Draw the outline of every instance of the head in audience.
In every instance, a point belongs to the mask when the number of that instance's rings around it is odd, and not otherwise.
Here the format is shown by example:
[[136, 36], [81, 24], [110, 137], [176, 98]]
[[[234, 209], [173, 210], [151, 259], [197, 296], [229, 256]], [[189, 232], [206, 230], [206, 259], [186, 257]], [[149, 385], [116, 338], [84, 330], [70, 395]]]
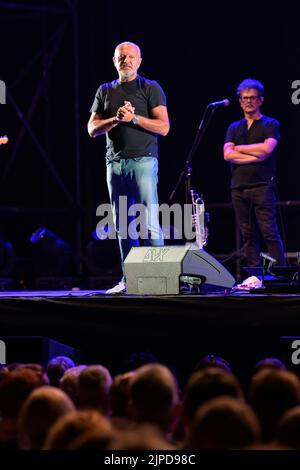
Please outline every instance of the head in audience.
[[8, 374], [9, 374], [9, 369], [5, 366], [1, 364], [0, 365], [0, 383], [2, 379]]
[[41, 386], [41, 376], [32, 370], [24, 368], [25, 369], [16, 369], [6, 375], [0, 383], [0, 414], [2, 418], [16, 419], [22, 406], [26, 399], [34, 389]]
[[264, 441], [269, 441], [273, 439], [276, 427], [280, 419], [285, 412], [291, 408], [299, 404], [300, 396], [300, 383], [298, 377], [293, 373], [288, 371], [272, 369], [267, 368], [260, 371], [253, 376], [250, 388], [250, 398], [252, 406], [258, 417], [260, 422]]
[[113, 433], [111, 425], [107, 418], [96, 411], [88, 410], [90, 411], [75, 411], [68, 414], [55, 423], [51, 429], [45, 442], [44, 449], [49, 450], [68, 450], [74, 448], [74, 446], [80, 447], [80, 439], [85, 439], [88, 433], [92, 433], [97, 435], [98, 443], [98, 448], [105, 448], [113, 437]]
[[78, 380], [78, 393], [79, 407], [83, 409], [91, 408], [96, 409], [105, 414], [109, 414], [109, 394], [112, 383], [112, 378], [107, 368], [106, 368], [101, 365], [90, 365], [81, 371]]
[[19, 440], [20, 448], [27, 450], [41, 449], [48, 432], [52, 425], [61, 417], [75, 410], [74, 405], [69, 396], [62, 391], [54, 387], [49, 386], [45, 386], [34, 390], [26, 400], [21, 409], [19, 423]]
[[136, 372], [131, 371], [123, 374], [120, 374], [114, 377], [110, 391], [110, 402], [112, 417], [115, 417], [129, 419], [129, 409], [130, 393], [130, 389], [131, 381], [135, 373]]
[[69, 396], [77, 408], [79, 404], [78, 389], [79, 374], [87, 367], [84, 365], [81, 365], [74, 367], [67, 370], [61, 378], [59, 383], [62, 390], [69, 395]]
[[259, 422], [251, 408], [243, 402], [234, 398], [221, 396], [208, 401], [198, 408], [196, 413], [190, 424], [189, 433], [187, 441], [187, 448], [197, 450], [213, 450], [240, 449], [251, 445], [260, 440], [261, 435]]
[[231, 366], [227, 360], [219, 356], [213, 355], [214, 354], [209, 354], [200, 358], [196, 365], [194, 370], [195, 372], [209, 367], [220, 368], [228, 372], [232, 372]]
[[26, 364], [21, 364], [17, 365], [14, 369], [14, 371], [25, 370], [30, 370], [34, 372], [40, 380], [40, 385], [49, 385], [49, 380], [46, 372], [44, 367], [40, 364], [34, 363], [30, 363]]
[[190, 422], [194, 417], [198, 407], [213, 398], [223, 395], [243, 400], [243, 393], [240, 385], [237, 379], [233, 374], [228, 372], [221, 368], [210, 367], [193, 373], [187, 384], [183, 402], [183, 416], [186, 423]]
[[74, 361], [68, 357], [64, 356], [58, 356], [53, 358], [48, 362], [47, 367], [47, 374], [49, 378], [50, 385], [57, 387], [59, 387], [59, 382], [62, 377], [67, 370], [71, 368], [75, 367]]
[[18, 421], [20, 410], [23, 404], [32, 391], [41, 386], [41, 378], [33, 371], [29, 369], [23, 369], [10, 371], [4, 376], [0, 382], [0, 444], [6, 448], [16, 449], [18, 445], [17, 439]]
[[143, 450], [155, 450], [159, 451], [168, 450], [175, 450], [175, 447], [173, 446], [167, 441], [159, 430], [151, 425], [147, 424], [143, 424], [138, 426], [134, 429], [116, 433], [114, 438], [109, 445], [106, 450], [118, 450], [122, 451]]
[[254, 373], [256, 373], [264, 369], [284, 370], [288, 370], [285, 364], [279, 359], [274, 357], [269, 357], [267, 358], [261, 359], [261, 360], [257, 362], [254, 369]]
[[176, 381], [172, 373], [166, 366], [159, 364], [148, 364], [137, 369], [131, 380], [130, 391], [130, 401], [132, 417], [136, 422], [151, 423], [156, 425], [165, 433], [170, 431], [178, 416], [179, 410], [179, 404], [178, 389]]
[[276, 440], [279, 444], [293, 448], [300, 449], [300, 406], [297, 406], [290, 409], [284, 413], [279, 422], [275, 435]]

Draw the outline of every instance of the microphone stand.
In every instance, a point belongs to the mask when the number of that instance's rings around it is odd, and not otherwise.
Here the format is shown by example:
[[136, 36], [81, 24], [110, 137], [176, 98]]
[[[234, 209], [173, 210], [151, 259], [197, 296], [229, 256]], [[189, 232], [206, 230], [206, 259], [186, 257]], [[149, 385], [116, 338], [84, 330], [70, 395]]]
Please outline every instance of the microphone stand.
[[[174, 197], [177, 190], [182, 182], [183, 178], [185, 178], [185, 201], [187, 205], [190, 199], [191, 182], [192, 170], [191, 162], [196, 152], [196, 151], [202, 140], [206, 130], [210, 122], [215, 111], [216, 107], [209, 104], [206, 108], [204, 112], [203, 116], [201, 120], [195, 137], [192, 146], [190, 150], [184, 167], [180, 174], [177, 182], [169, 198], [169, 203], [171, 203]], [[211, 112], [205, 124], [205, 121], [209, 109], [211, 109]]]

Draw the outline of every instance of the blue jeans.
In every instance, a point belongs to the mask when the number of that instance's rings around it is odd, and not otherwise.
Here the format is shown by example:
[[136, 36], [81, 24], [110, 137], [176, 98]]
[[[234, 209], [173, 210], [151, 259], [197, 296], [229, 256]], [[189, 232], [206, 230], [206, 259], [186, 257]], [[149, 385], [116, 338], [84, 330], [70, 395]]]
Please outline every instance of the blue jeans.
[[256, 229], [259, 229], [268, 251], [269, 255], [276, 259], [278, 266], [285, 266], [286, 264], [283, 247], [276, 220], [276, 202], [273, 184], [269, 184], [245, 189], [232, 189], [232, 202], [240, 229], [245, 251], [247, 266], [260, 266], [259, 234]]
[[[139, 238], [136, 230], [133, 216], [128, 215], [128, 209], [131, 204], [142, 204], [145, 215], [145, 223], [146, 235], [143, 239], [143, 246], [160, 246], [164, 245], [162, 231], [159, 224], [158, 199], [157, 191], [158, 173], [158, 160], [154, 157], [137, 157], [128, 159], [122, 158], [118, 160], [107, 162], [107, 183], [114, 220], [115, 227], [119, 242], [122, 263], [122, 267], [125, 259], [131, 248], [139, 245]], [[119, 200], [121, 196], [127, 196], [127, 210], [125, 215]], [[130, 225], [130, 232], [128, 235], [127, 230]]]

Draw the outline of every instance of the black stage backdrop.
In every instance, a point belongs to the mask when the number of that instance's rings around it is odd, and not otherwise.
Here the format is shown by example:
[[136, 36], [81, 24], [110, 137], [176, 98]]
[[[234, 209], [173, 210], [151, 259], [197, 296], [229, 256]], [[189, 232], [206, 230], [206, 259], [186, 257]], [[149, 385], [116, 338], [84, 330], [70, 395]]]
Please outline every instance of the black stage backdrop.
[[[19, 256], [27, 256], [29, 248], [28, 236], [39, 226], [45, 226], [70, 242], [74, 250], [81, 244], [83, 250], [98, 220], [95, 211], [99, 204], [108, 201], [105, 178], [105, 139], [90, 140], [86, 130], [90, 107], [98, 84], [114, 79], [116, 75], [111, 59], [116, 45], [126, 40], [138, 43], [142, 49], [143, 63], [139, 73], [159, 82], [167, 94], [171, 126], [170, 135], [160, 140], [160, 173], [159, 188], [160, 202], [167, 202], [183, 166], [207, 103], [227, 98], [231, 101], [230, 107], [217, 110], [193, 163], [192, 187], [204, 195], [206, 204], [230, 202], [230, 171], [222, 156], [223, 141], [227, 125], [241, 116], [235, 93], [238, 83], [246, 77], [258, 78], [266, 86], [264, 113], [278, 119], [282, 127], [282, 140], [278, 162], [278, 196], [281, 201], [299, 200], [299, 128], [300, 106], [292, 103], [292, 83], [300, 77], [300, 49], [297, 12], [282, 8], [277, 12], [261, 7], [219, 6], [187, 1], [179, 5], [160, 1], [139, 2], [65, 1], [41, 1], [30, 4], [19, 2], [0, 2], [1, 80], [5, 81], [8, 89], [7, 104], [0, 106], [0, 135], [8, 133], [11, 144], [0, 147], [0, 195], [4, 236], [13, 242]], [[212, 253], [231, 253], [235, 246], [234, 220], [230, 209], [211, 209], [211, 234], [207, 250]], [[285, 233], [287, 252], [299, 251], [300, 228], [297, 205], [282, 208], [281, 230]], [[77, 47], [73, 20], [77, 3], [78, 26]], [[184, 202], [184, 190], [181, 186], [173, 202]], [[43, 209], [39, 213], [28, 209]], [[28, 118], [25, 124], [22, 114]]]

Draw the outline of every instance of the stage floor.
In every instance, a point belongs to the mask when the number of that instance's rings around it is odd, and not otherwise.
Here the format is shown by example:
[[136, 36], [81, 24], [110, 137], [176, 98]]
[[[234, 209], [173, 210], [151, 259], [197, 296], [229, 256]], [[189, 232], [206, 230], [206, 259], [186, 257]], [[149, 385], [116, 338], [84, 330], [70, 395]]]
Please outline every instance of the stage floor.
[[114, 318], [125, 318], [129, 321], [135, 318], [135, 327], [149, 317], [154, 322], [159, 321], [173, 325], [177, 322], [186, 324], [187, 320], [208, 327], [257, 327], [296, 326], [300, 328], [300, 293], [288, 294], [234, 292], [227, 294], [219, 293], [165, 295], [106, 295], [104, 290], [85, 290], [73, 289], [71, 290], [44, 290], [0, 291], [0, 329], [16, 326], [21, 322], [23, 328], [45, 328], [55, 323], [59, 329], [68, 325], [70, 311], [73, 311], [72, 326], [75, 322], [93, 322], [96, 326], [98, 322], [114, 322]]
[[163, 295], [130, 295], [126, 294], [108, 295], [105, 293], [107, 289], [86, 290], [75, 288], [76, 289], [62, 290], [18, 290], [0, 291], [0, 298], [52, 298], [54, 297], [59, 298], [74, 297], [79, 298], [84, 297], [123, 298], [155, 298], [159, 299], [172, 298], [199, 298], [240, 297], [293, 297], [300, 297], [300, 292], [292, 294], [273, 293], [269, 293], [240, 291], [234, 291], [230, 293], [217, 292], [193, 294]]

